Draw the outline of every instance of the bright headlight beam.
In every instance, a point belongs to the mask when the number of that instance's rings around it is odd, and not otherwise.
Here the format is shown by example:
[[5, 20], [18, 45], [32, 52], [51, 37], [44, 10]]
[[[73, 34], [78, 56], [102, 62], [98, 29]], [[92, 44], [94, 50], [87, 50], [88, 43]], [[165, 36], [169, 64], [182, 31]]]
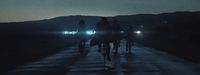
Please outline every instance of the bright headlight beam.
[[[67, 35], [73, 35], [77, 34], [77, 31], [63, 31], [62, 34]], [[89, 30], [84, 33], [87, 35], [93, 35], [97, 32], [93, 30]]]
[[96, 31], [91, 30], [89, 30], [87, 31], [86, 32], [87, 35], [92, 35], [96, 33]]
[[70, 33], [68, 31], [64, 31], [63, 34], [65, 34], [65, 35]]
[[64, 31], [63, 34], [66, 35], [73, 35], [77, 33], [76, 31]]
[[141, 31], [138, 30], [137, 32], [136, 30], [136, 34], [141, 34]]

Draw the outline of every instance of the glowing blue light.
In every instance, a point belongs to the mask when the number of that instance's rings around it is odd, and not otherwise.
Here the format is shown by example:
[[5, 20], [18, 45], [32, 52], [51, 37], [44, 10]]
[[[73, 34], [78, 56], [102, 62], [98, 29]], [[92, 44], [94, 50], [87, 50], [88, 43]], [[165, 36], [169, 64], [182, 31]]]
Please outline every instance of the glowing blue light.
[[72, 35], [73, 35], [77, 33], [76, 31], [64, 31], [63, 34], [65, 35], [69, 35], [67, 34]]
[[64, 31], [63, 34], [69, 34], [69, 32], [68, 31]]
[[85, 32], [87, 33], [85, 34], [90, 35], [94, 35], [96, 32], [97, 31], [89, 30]]
[[[67, 35], [73, 35], [77, 34], [77, 31], [63, 31], [62, 34]], [[97, 32], [93, 30], [89, 30], [84, 33], [87, 35], [93, 35]]]
[[136, 30], [136, 34], [141, 34], [141, 31], [138, 30], [137, 32]]

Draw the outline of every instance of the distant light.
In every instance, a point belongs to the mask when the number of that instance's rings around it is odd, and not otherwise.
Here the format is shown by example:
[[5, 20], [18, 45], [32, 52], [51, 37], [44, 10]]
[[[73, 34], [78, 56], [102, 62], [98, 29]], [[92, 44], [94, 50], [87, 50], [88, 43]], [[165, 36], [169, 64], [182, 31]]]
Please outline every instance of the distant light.
[[136, 34], [141, 34], [141, 31], [138, 30], [137, 32], [136, 30]]
[[120, 33], [124, 33], [124, 31], [120, 31]]
[[76, 31], [72, 31], [71, 34], [76, 34], [77, 32]]
[[142, 28], [144, 28], [144, 26], [142, 25], [139, 26]]
[[64, 31], [63, 34], [68, 34], [68, 31]]
[[66, 35], [73, 35], [77, 33], [76, 31], [64, 31], [63, 34]]
[[89, 35], [93, 35], [97, 32], [93, 30], [89, 30], [85, 32], [87, 33], [85, 34]]

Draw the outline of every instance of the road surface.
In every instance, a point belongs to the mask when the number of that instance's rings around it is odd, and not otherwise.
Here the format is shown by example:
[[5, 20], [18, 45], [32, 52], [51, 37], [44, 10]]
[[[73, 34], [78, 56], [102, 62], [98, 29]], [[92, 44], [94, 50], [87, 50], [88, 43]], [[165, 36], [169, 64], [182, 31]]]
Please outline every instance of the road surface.
[[132, 49], [132, 53], [128, 55], [125, 51], [125, 46], [123, 41], [122, 43], [118, 54], [116, 54], [112, 53], [112, 57], [113, 69], [105, 70], [103, 59], [101, 55], [98, 51], [96, 46], [92, 47], [87, 47], [85, 55], [81, 55], [78, 53], [78, 49], [75, 45], [54, 55], [44, 58], [43, 58], [38, 61], [22, 66], [20, 66], [17, 68], [8, 72], [6, 75], [200, 75], [200, 64], [196, 64], [185, 60], [160, 51], [155, 49], [137, 45]]

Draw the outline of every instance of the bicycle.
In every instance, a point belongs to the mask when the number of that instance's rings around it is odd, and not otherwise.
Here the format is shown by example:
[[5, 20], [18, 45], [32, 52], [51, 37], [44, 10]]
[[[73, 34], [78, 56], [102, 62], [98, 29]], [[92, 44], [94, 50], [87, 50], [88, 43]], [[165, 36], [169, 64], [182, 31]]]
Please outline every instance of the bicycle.
[[[110, 46], [108, 42], [103, 42], [105, 43], [102, 43], [103, 48], [102, 48], [101, 52], [102, 50], [102, 54], [104, 58], [104, 71], [106, 67], [107, 67], [106, 62], [107, 59], [110, 63], [111, 62], [110, 51]], [[111, 66], [110, 64], [109, 66]]]
[[85, 41], [84, 40], [80, 40], [78, 44], [79, 52], [82, 56], [84, 54], [85, 46]]
[[115, 53], [118, 53], [118, 49], [120, 46], [120, 40], [115, 40], [113, 43], [114, 48], [113, 46], [113, 48], [115, 51]]
[[126, 41], [126, 51], [127, 53], [131, 53], [132, 45], [133, 47], [134, 43], [133, 40], [129, 40], [131, 39], [127, 40]]

